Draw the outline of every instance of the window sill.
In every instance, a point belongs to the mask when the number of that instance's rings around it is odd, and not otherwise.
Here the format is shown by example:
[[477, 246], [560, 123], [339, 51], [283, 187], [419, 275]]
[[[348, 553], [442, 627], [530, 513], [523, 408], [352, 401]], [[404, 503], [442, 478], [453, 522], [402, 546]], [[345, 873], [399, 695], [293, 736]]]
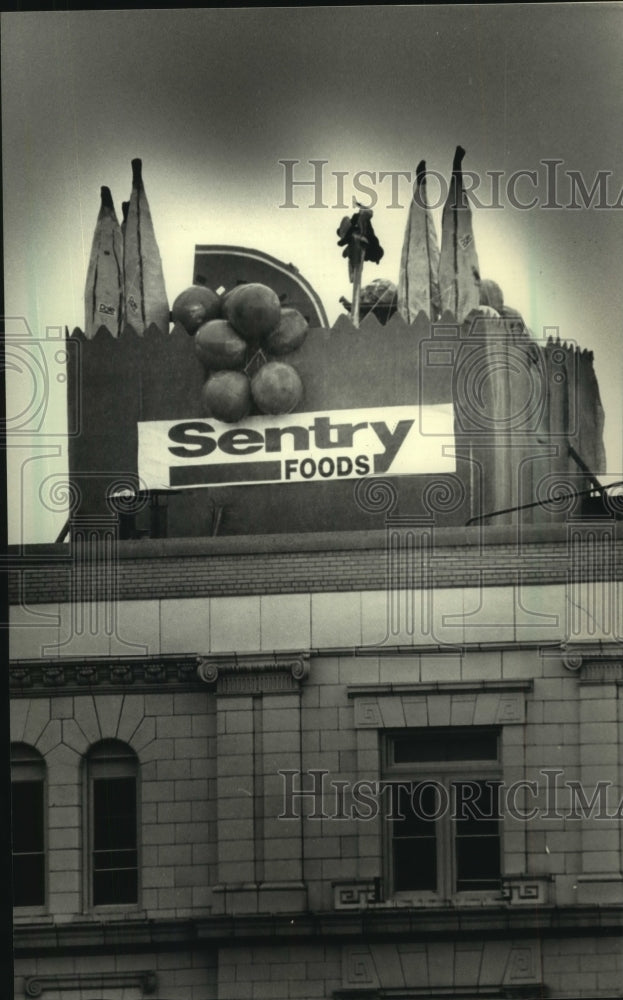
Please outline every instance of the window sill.
[[139, 904], [100, 904], [102, 905], [93, 906], [87, 911], [81, 915], [81, 919], [105, 920], [109, 917], [113, 920], [133, 917], [142, 918], [146, 917], [146, 911], [141, 908]]
[[28, 922], [35, 920], [39, 923], [52, 923], [54, 919], [46, 907], [19, 907], [13, 906], [13, 923]]
[[504, 905], [504, 898], [500, 892], [485, 894], [472, 894], [459, 895], [449, 898], [443, 898], [436, 896], [415, 895], [411, 893], [396, 893], [379, 905], [400, 907], [450, 909], [499, 906]]

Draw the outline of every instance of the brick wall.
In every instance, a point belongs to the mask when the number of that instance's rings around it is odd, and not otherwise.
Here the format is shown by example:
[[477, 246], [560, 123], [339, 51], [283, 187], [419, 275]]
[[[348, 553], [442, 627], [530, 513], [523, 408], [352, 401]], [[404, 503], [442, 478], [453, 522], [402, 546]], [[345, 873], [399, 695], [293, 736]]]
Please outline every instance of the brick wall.
[[10, 601], [31, 604], [61, 601], [102, 599], [104, 585], [113, 589], [117, 599], [135, 600], [157, 597], [212, 596], [378, 589], [392, 579], [399, 581], [407, 576], [413, 586], [453, 587], [507, 585], [520, 579], [525, 583], [545, 583], [566, 580], [570, 575], [578, 579], [612, 579], [623, 576], [623, 538], [616, 522], [607, 521], [578, 527], [553, 525], [548, 529], [485, 529], [434, 530], [429, 526], [389, 523], [386, 532], [336, 534], [332, 537], [274, 536], [258, 540], [207, 539], [189, 540], [187, 545], [175, 540], [119, 543], [112, 559], [107, 550], [98, 554], [108, 560], [106, 581], [93, 575], [90, 567], [97, 565], [98, 551], [72, 553], [68, 546], [34, 546], [10, 551], [9, 571]]

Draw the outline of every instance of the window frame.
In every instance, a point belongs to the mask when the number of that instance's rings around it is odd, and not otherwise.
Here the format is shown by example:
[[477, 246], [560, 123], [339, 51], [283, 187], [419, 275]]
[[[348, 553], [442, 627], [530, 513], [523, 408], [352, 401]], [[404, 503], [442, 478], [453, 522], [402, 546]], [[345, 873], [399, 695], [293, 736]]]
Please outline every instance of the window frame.
[[[87, 911], [106, 912], [113, 911], [135, 911], [140, 908], [142, 892], [141, 866], [141, 819], [140, 768], [138, 758], [135, 752], [128, 744], [116, 739], [105, 739], [91, 746], [85, 758], [84, 789], [85, 793], [84, 828], [83, 842], [86, 848], [84, 855], [84, 897]], [[107, 778], [133, 778], [135, 794], [135, 832], [136, 874], [136, 899], [132, 901], [95, 902], [95, 867], [94, 862], [95, 846], [95, 781]]]
[[[503, 782], [502, 743], [502, 726], [470, 726], [431, 726], [384, 729], [380, 732], [381, 742], [381, 768], [383, 784], [414, 784], [425, 781], [440, 782], [452, 797], [451, 783], [457, 780], [490, 781], [499, 783]], [[502, 882], [504, 862], [504, 828], [502, 815], [498, 821], [500, 884], [494, 889], [456, 889], [458, 872], [455, 828], [451, 817], [447, 814], [435, 820], [437, 889], [395, 889], [392, 819], [387, 818], [383, 824], [383, 874], [388, 897], [404, 903], [410, 902], [415, 905], [445, 905], [489, 902], [498, 903], [502, 897]], [[481, 760], [469, 758], [461, 760], [394, 762], [392, 752], [395, 739], [406, 737], [410, 734], [461, 737], [470, 740], [482, 735], [496, 735], [496, 758]]]
[[[45, 759], [37, 749], [25, 743], [13, 742], [10, 747], [11, 781], [11, 894], [13, 911], [16, 917], [28, 917], [47, 913], [49, 905], [49, 847], [48, 824], [48, 792], [47, 769]], [[14, 822], [12, 801], [13, 793], [13, 785], [22, 782], [36, 782], [41, 785], [42, 823], [42, 852], [16, 852], [14, 842]], [[13, 888], [14, 864], [15, 854], [37, 853], [42, 855], [43, 863], [43, 903], [16, 905]]]

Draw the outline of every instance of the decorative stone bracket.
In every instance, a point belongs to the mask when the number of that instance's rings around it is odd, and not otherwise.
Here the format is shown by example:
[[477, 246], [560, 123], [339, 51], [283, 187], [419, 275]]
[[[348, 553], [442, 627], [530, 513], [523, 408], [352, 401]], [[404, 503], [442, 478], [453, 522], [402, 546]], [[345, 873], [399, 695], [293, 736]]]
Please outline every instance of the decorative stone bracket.
[[197, 662], [197, 675], [201, 681], [211, 686], [216, 686], [216, 694], [243, 694], [293, 692], [298, 691], [302, 682], [308, 677], [310, 669], [309, 654], [301, 652], [281, 654], [235, 654], [220, 656], [199, 656]]
[[24, 993], [27, 998], [38, 998], [46, 991], [97, 989], [106, 990], [127, 987], [139, 987], [144, 995], [155, 994], [157, 987], [157, 979], [155, 971], [83, 973], [29, 976], [24, 980]]
[[562, 648], [562, 661], [567, 670], [578, 675], [580, 683], [610, 683], [623, 682], [623, 644], [597, 641], [593, 643], [567, 643]]

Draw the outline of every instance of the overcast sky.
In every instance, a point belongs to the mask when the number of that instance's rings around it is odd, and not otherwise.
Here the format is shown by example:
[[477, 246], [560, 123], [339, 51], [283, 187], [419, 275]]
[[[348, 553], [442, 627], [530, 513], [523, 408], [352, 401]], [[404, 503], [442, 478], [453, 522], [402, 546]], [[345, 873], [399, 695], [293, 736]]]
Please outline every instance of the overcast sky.
[[[482, 274], [501, 283], [508, 304], [520, 309], [537, 338], [545, 327], [559, 328], [560, 336], [593, 350], [605, 410], [608, 471], [623, 478], [622, 421], [623, 207], [613, 208], [623, 188], [623, 4], [384, 7], [15, 13], [2, 15], [2, 94], [6, 314], [23, 317], [39, 338], [50, 328], [82, 326], [84, 285], [101, 184], [111, 188], [118, 214], [131, 189], [130, 159], [140, 156], [170, 301], [192, 281], [195, 243], [227, 243], [255, 247], [296, 265], [321, 296], [331, 322], [340, 314], [339, 297], [351, 292], [335, 233], [343, 214], [338, 175], [347, 204], [356, 193], [356, 173], [372, 193], [357, 195], [364, 204], [374, 200], [375, 228], [387, 253], [380, 265], [366, 264], [364, 282], [380, 276], [396, 281], [410, 189], [409, 178], [378, 177], [383, 172], [413, 172], [422, 157], [433, 172], [428, 193], [437, 201], [449, 176], [455, 146], [460, 143], [468, 150], [463, 166], [480, 178], [473, 223]], [[64, 470], [64, 384], [57, 380], [56, 346], [45, 348], [51, 374], [45, 429], [50, 437], [12, 439], [9, 474], [25, 495], [13, 503], [11, 527], [14, 540], [51, 540], [63, 518], [44, 511], [36, 494], [40, 480]], [[299, 207], [288, 209], [283, 160], [298, 160], [294, 179], [312, 179], [311, 160], [326, 160], [320, 208], [311, 187], [296, 187], [291, 198]], [[577, 172], [590, 191], [598, 171], [605, 171], [601, 205], [569, 207], [573, 190], [566, 172]], [[9, 415], [18, 412], [16, 399], [35, 398], [34, 373], [10, 372]], [[552, 191], [549, 161], [559, 160], [556, 191]]]

